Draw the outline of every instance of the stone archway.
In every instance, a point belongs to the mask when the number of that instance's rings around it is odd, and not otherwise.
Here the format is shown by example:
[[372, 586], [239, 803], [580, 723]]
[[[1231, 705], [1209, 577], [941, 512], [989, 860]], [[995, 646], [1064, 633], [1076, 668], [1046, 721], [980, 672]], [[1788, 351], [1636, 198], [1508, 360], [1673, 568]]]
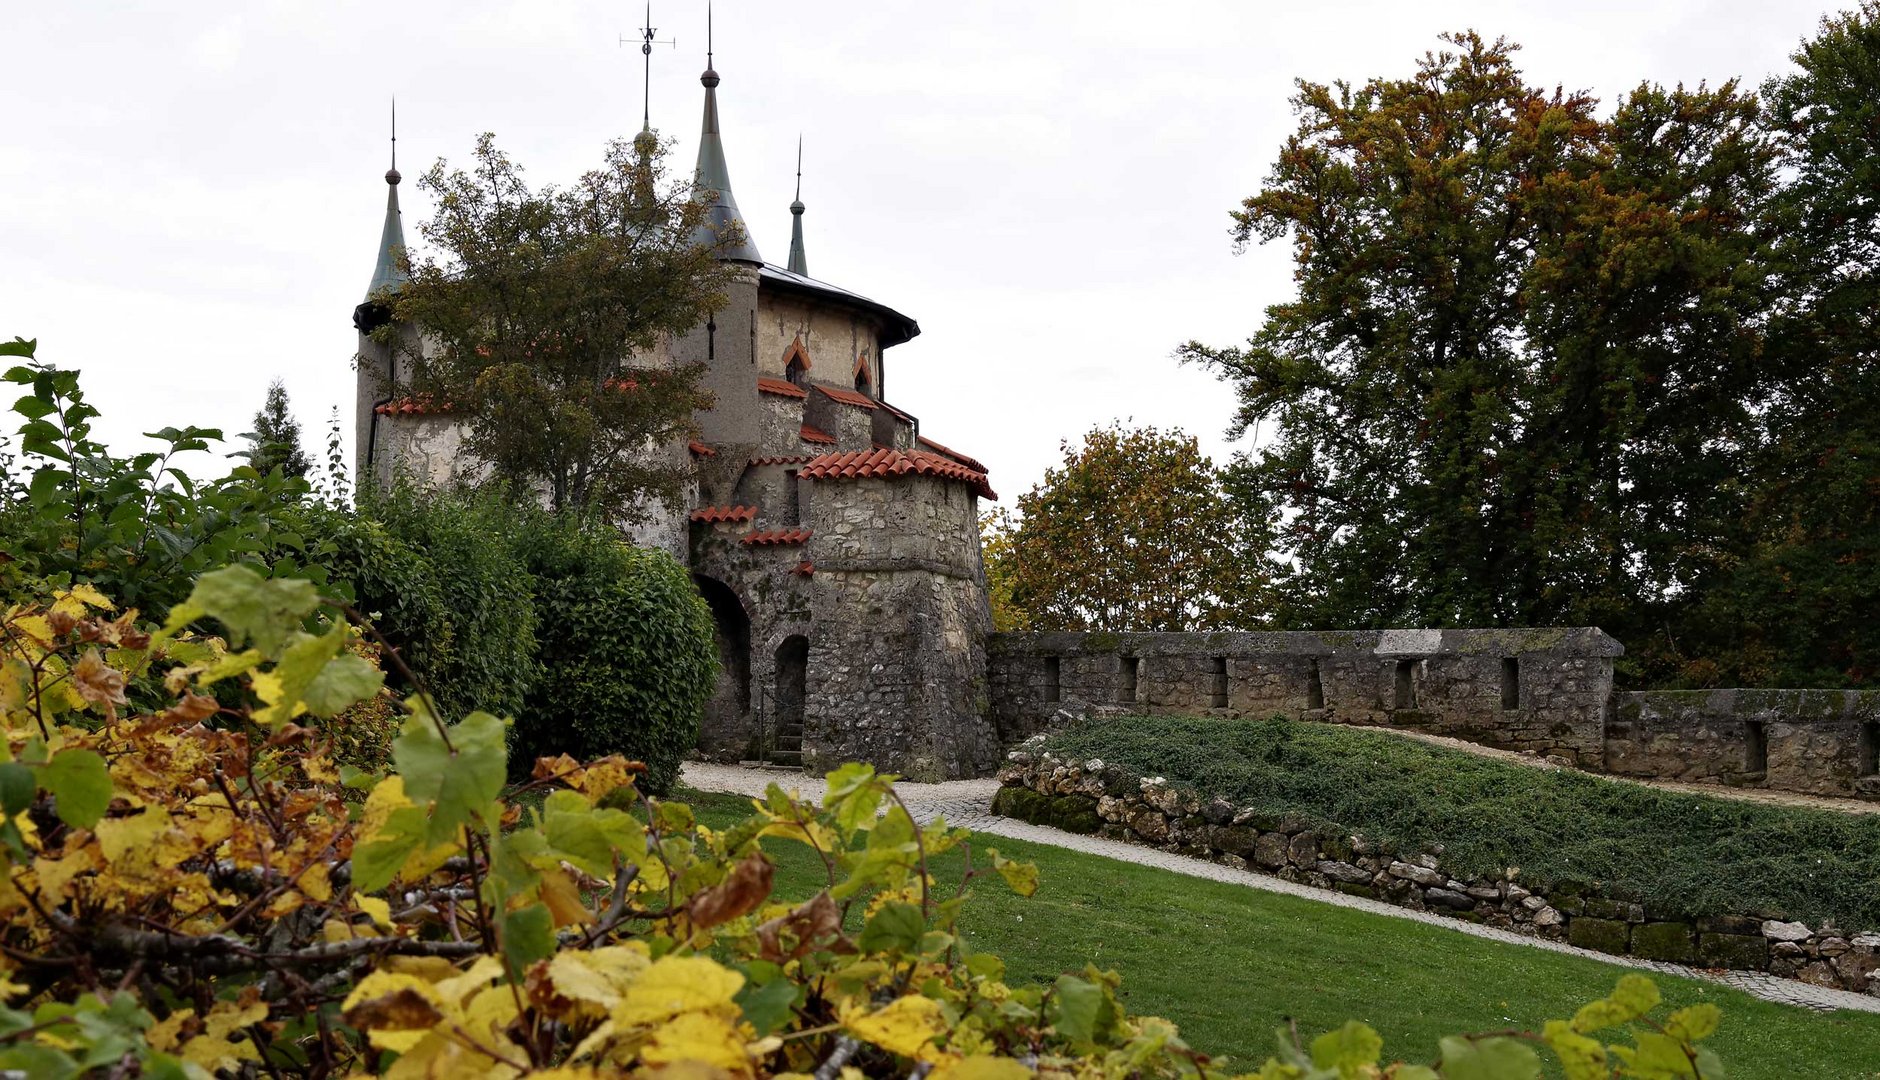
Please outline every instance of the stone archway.
[[752, 737], [750, 671], [750, 619], [744, 604], [731, 588], [719, 580], [694, 573], [694, 583], [712, 613], [719, 664], [719, 675], [701, 720], [699, 748], [711, 756], [722, 758], [747, 754]]
[[774, 675], [775, 731], [772, 759], [781, 764], [800, 764], [804, 723], [809, 643], [806, 635], [796, 634], [785, 637], [775, 652]]

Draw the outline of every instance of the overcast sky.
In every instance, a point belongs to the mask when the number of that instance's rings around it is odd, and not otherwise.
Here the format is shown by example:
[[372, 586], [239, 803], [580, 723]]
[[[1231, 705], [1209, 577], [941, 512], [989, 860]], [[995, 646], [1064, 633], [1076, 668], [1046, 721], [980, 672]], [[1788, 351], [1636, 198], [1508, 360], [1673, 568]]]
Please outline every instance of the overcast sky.
[[[1829, 8], [1823, 0], [1675, 0], [1097, 3], [720, 0], [714, 7], [721, 110], [734, 193], [767, 260], [785, 262], [797, 135], [802, 134], [810, 273], [916, 317], [924, 333], [887, 353], [886, 396], [923, 419], [923, 433], [986, 461], [1006, 506], [1058, 459], [1058, 442], [1115, 418], [1190, 430], [1219, 459], [1233, 398], [1227, 385], [1169, 358], [1179, 342], [1238, 343], [1292, 287], [1285, 244], [1231, 253], [1228, 212], [1256, 189], [1292, 123], [1292, 81], [1405, 75], [1442, 30], [1470, 28], [1516, 41], [1530, 81], [1614, 97], [1641, 81], [1760, 80], [1788, 67], [1788, 56]], [[605, 141], [639, 129], [641, 73], [639, 5], [585, 1], [58, 3], [0, 2], [0, 339], [39, 338], [41, 359], [80, 370], [114, 449], [141, 449], [137, 432], [187, 422], [245, 431], [270, 379], [284, 377], [311, 450], [323, 444], [328, 411], [353, 399], [351, 311], [369, 282], [384, 205], [388, 100], [396, 94], [407, 237], [430, 209], [412, 179], [437, 157], [465, 161], [477, 133], [490, 130], [537, 183], [570, 180], [599, 161]], [[652, 23], [671, 46], [653, 54], [651, 116], [688, 174], [700, 122], [705, 0], [655, 0]]]

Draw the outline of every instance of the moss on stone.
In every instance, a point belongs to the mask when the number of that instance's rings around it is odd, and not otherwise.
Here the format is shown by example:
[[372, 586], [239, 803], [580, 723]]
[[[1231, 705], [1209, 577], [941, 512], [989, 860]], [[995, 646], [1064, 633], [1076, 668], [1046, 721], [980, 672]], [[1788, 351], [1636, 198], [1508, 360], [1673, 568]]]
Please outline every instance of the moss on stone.
[[1630, 949], [1632, 955], [1647, 959], [1671, 962], [1689, 962], [1695, 958], [1692, 929], [1689, 924], [1681, 922], [1660, 922], [1639, 925], [1633, 928]]
[[1571, 919], [1568, 926], [1567, 940], [1576, 946], [1610, 954], [1625, 955], [1628, 948], [1630, 927], [1628, 923], [1615, 920], [1584, 916]]

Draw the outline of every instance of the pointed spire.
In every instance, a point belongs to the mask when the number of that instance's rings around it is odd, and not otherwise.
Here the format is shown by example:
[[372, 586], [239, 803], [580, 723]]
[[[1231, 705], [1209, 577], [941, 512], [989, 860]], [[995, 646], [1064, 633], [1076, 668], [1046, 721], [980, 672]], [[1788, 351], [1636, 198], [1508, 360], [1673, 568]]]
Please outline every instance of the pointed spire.
[[397, 288], [408, 279], [398, 260], [398, 254], [405, 248], [398, 194], [398, 185], [402, 178], [396, 167], [396, 107], [394, 98], [392, 104], [391, 166], [384, 176], [388, 187], [388, 202], [374, 274], [366, 296], [368, 300], [385, 288]]
[[[712, 66], [710, 7], [708, 2], [708, 64], [700, 79], [705, 91], [704, 113], [694, 181], [695, 188], [716, 192], [706, 220], [694, 234], [694, 242], [717, 248], [719, 257], [726, 260], [762, 264], [762, 259], [733, 197], [721, 136], [715, 91], [721, 79]], [[720, 246], [720, 238], [730, 231], [734, 223], [743, 237], [738, 243]]]
[[787, 269], [794, 273], [807, 276], [807, 270], [803, 236], [803, 217], [805, 207], [800, 198], [802, 154], [802, 139], [799, 133], [799, 141], [796, 180], [796, 195], [789, 208], [793, 216], [791, 245], [788, 258]]

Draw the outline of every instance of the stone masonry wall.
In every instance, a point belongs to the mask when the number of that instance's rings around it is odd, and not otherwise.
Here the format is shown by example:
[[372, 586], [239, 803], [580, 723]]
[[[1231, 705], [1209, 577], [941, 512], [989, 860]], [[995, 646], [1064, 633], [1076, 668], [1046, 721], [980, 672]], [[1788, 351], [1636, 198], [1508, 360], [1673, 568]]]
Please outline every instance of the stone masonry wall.
[[805, 481], [802, 492], [805, 521], [814, 531], [805, 554], [814, 567], [814, 624], [811, 633], [803, 763], [812, 771], [855, 759], [923, 780], [984, 775], [996, 767], [1004, 746], [987, 720], [985, 636], [991, 627], [976, 527], [977, 499], [963, 484], [934, 478], [906, 476], [893, 479]]
[[1606, 735], [1604, 769], [1622, 775], [1764, 787], [1822, 795], [1880, 796], [1880, 691], [1772, 690], [1731, 689], [1681, 692], [1654, 691], [1618, 694]]
[[1027, 746], [1011, 753], [1001, 771], [995, 812], [1037, 823], [1146, 845], [1288, 880], [1556, 940], [1607, 953], [1706, 966], [1762, 971], [1818, 985], [1880, 995], [1880, 933], [1854, 933], [1826, 924], [1813, 928], [1799, 922], [1723, 912], [1696, 918], [1671, 917], [1647, 902], [1605, 895], [1596, 888], [1566, 884], [1545, 889], [1522, 881], [1518, 868], [1488, 877], [1456, 878], [1443, 870], [1440, 850], [1409, 852], [1357, 835], [1327, 831], [1295, 816], [1274, 817], [1175, 788], [1158, 778], [1140, 778], [1097, 760], [1068, 761]]
[[1612, 691], [1612, 659], [1624, 652], [1618, 643], [1595, 628], [1573, 629], [1325, 632], [1153, 633], [1000, 633], [988, 638], [989, 683], [994, 721], [1009, 745], [1045, 729], [1059, 711], [1102, 705], [1153, 713], [1268, 717], [1282, 715], [1321, 721], [1419, 729], [1503, 748], [1536, 752], [1593, 768], [1602, 765], [1605, 711]]

